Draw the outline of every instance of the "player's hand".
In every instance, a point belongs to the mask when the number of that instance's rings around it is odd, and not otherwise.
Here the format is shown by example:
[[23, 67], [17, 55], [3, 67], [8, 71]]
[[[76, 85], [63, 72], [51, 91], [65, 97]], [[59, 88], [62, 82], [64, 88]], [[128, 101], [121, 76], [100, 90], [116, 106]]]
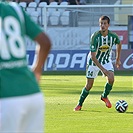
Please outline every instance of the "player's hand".
[[105, 76], [109, 77], [110, 73], [105, 69], [102, 70], [102, 71]]
[[40, 73], [34, 73], [36, 78], [39, 83], [41, 75]]
[[119, 69], [120, 65], [121, 65], [121, 61], [120, 60], [116, 60], [116, 63], [115, 64], [117, 69]]
[[41, 77], [41, 72], [36, 70], [35, 68], [33, 71], [35, 75], [37, 81], [39, 82]]

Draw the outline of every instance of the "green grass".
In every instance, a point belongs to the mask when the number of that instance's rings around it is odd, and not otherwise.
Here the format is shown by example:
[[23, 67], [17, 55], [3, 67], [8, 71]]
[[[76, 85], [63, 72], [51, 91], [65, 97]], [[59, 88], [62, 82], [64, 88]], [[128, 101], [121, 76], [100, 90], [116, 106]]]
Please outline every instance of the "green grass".
[[[100, 96], [103, 90], [103, 87], [106, 81], [106, 79], [99, 76], [96, 79], [93, 87], [90, 93], [90, 94], [85, 101], [83, 106], [82, 111], [74, 112], [73, 109], [76, 105], [78, 101], [81, 91], [85, 84], [86, 79], [84, 75], [52, 75], [46, 76], [42, 76], [41, 83], [40, 83], [43, 93], [44, 91], [46, 104], [45, 123], [45, 132], [48, 133], [133, 133], [133, 86], [132, 82], [133, 82], [132, 76], [116, 76], [115, 79], [115, 83], [113, 89], [109, 96], [110, 101], [111, 99], [112, 105], [113, 107], [110, 109], [106, 108], [104, 103], [100, 100]], [[118, 99], [122, 99], [126, 100], [129, 106], [127, 111], [125, 112], [127, 113], [120, 113], [116, 112], [115, 108], [115, 104]]]

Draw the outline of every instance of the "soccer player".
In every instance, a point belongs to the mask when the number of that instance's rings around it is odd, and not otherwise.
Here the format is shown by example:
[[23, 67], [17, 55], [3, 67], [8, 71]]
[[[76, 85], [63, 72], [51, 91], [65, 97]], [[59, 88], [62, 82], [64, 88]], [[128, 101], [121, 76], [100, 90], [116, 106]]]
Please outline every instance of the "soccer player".
[[87, 62], [86, 79], [86, 84], [81, 93], [80, 98], [78, 104], [74, 109], [74, 111], [78, 111], [81, 110], [84, 101], [89, 94], [89, 92], [93, 86], [94, 80], [97, 76], [100, 70], [107, 78], [107, 81], [105, 85], [104, 90], [101, 96], [101, 100], [106, 103], [106, 107], [111, 108], [111, 103], [107, 97], [112, 89], [114, 81], [114, 70], [110, 56], [113, 45], [116, 45], [116, 67], [119, 68], [121, 64], [120, 58], [121, 48], [121, 43], [119, 37], [118, 39], [118, 35], [112, 32], [108, 29], [110, 25], [110, 18], [107, 16], [102, 16], [99, 18], [99, 22], [100, 30], [92, 34], [90, 44], [90, 51], [87, 58]]
[[[26, 13], [15, 3], [0, 2], [0, 133], [44, 133], [44, 109], [45, 111], [43, 95], [40, 90], [38, 83], [41, 75], [43, 66], [51, 47], [51, 43], [49, 38], [42, 30], [38, 25], [34, 23]], [[24, 40], [26, 36], [27, 36], [38, 43], [38, 49], [36, 50], [37, 56], [36, 62], [33, 71], [29, 69], [27, 65], [26, 54], [26, 44]]]

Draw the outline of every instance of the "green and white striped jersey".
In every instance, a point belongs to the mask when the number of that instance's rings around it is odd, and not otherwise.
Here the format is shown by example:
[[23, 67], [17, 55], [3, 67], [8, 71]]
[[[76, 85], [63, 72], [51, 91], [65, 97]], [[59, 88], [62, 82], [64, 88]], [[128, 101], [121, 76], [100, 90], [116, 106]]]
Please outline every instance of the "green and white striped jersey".
[[[96, 52], [96, 57], [98, 60], [100, 64], [105, 64], [109, 62], [110, 60], [111, 62], [111, 53], [113, 45], [120, 44], [120, 40], [117, 34], [113, 32], [109, 31], [108, 30], [108, 35], [104, 37], [104, 35], [103, 37], [100, 31], [98, 31], [96, 32], [93, 34], [92, 33], [90, 44], [90, 51], [92, 52]], [[88, 58], [87, 63], [89, 65], [95, 65], [91, 59], [90, 56], [90, 54], [88, 54]]]
[[29, 36], [33, 40], [37, 35], [41, 33], [42, 31], [18, 5], [14, 3], [15, 4], [4, 3], [0, 2], [0, 98], [10, 97], [27, 95], [40, 92], [40, 90], [38, 86], [38, 84], [34, 75], [28, 67], [27, 65], [26, 52], [25, 36]]

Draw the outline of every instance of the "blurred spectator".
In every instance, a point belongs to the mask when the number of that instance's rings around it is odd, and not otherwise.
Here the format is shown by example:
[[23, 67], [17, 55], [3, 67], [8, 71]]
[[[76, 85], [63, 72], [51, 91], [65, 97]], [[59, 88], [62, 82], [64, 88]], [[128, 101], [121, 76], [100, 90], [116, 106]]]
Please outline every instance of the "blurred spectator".
[[17, 3], [22, 2], [24, 2], [29, 3], [35, 1], [33, 0], [15, 0]]
[[46, 2], [48, 6], [51, 2], [57, 2], [59, 4], [63, 1], [61, 0], [40, 0], [40, 2]]
[[30, 2], [34, 2], [34, 0], [13, 0], [11, 1], [19, 3], [22, 2], [26, 2], [27, 3], [27, 7]]
[[79, 4], [80, 2], [80, 5], [86, 5], [86, 0], [80, 0]]
[[59, 4], [63, 1], [61, 0], [49, 0], [51, 4], [51, 2], [57, 2]]
[[37, 3], [37, 4], [40, 3], [40, 0], [35, 0], [33, 1]]
[[80, 0], [68, 0], [69, 5], [79, 5], [80, 4]]
[[50, 2], [49, 0], [40, 0], [40, 2], [46, 2], [47, 4], [48, 6]]
[[61, 0], [56, 0], [54, 1], [58, 3], [58, 5], [63, 1]]
[[60, 2], [68, 2], [68, 0], [63, 0]]

